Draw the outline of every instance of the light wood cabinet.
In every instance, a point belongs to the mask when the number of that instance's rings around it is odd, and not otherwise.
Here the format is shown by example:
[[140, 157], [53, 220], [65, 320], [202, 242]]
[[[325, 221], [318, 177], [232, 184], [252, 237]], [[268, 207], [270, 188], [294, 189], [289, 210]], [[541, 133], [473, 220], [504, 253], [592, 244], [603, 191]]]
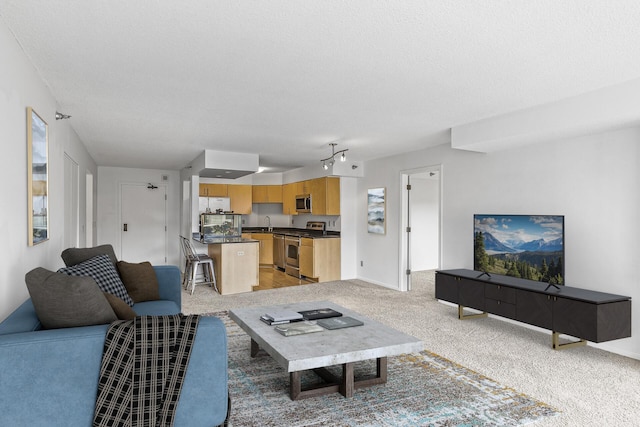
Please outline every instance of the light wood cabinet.
[[253, 185], [252, 188], [252, 203], [283, 203], [283, 185]]
[[335, 280], [340, 280], [341, 276], [340, 238], [318, 238], [314, 239], [308, 238], [302, 238], [299, 250], [299, 262], [300, 274], [306, 277], [319, 282], [323, 282]]
[[244, 214], [251, 214], [252, 210], [252, 185], [228, 185], [228, 196], [230, 199], [230, 206], [231, 210], [235, 213]]
[[340, 215], [340, 177], [325, 177], [315, 179], [286, 184], [282, 185], [282, 192], [283, 214], [292, 215], [297, 215], [295, 204], [296, 195], [311, 194], [312, 215]]
[[282, 185], [283, 195], [283, 214], [290, 215], [297, 215], [295, 203], [295, 198], [298, 194], [298, 183], [290, 183]]
[[340, 215], [340, 179], [337, 177], [324, 177], [310, 180], [309, 185], [312, 202], [312, 214], [317, 215]]
[[253, 287], [259, 284], [258, 246], [257, 242], [247, 242], [243, 243], [234, 243], [208, 244], [208, 253], [210, 257], [214, 259], [216, 280], [218, 289], [221, 295], [233, 294], [247, 292], [251, 292]]
[[273, 234], [269, 233], [251, 233], [250, 238], [254, 240], [258, 240], [259, 244], [259, 264], [273, 265]]
[[228, 184], [213, 184], [201, 183], [199, 186], [199, 195], [202, 197], [228, 197]]

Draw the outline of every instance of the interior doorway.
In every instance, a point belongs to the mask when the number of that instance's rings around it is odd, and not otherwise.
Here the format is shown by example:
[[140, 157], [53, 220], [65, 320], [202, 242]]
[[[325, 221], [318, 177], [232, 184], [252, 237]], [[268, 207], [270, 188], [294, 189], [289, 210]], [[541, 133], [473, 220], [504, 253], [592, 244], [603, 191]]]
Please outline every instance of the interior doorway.
[[121, 253], [119, 259], [129, 262], [141, 262], [148, 261], [155, 265], [167, 264], [167, 240], [166, 185], [139, 184], [121, 184]]
[[402, 172], [402, 214], [400, 236], [400, 290], [406, 291], [411, 289], [411, 273], [417, 271], [430, 270], [440, 268], [441, 262], [441, 227], [442, 169], [439, 165]]

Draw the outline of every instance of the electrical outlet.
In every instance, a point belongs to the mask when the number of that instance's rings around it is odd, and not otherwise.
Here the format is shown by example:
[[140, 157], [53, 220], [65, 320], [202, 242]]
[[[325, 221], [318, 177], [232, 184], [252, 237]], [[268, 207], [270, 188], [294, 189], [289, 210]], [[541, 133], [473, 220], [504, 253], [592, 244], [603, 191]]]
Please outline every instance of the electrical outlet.
[[362, 259], [360, 263], [361, 267], [363, 267], [363, 263]]

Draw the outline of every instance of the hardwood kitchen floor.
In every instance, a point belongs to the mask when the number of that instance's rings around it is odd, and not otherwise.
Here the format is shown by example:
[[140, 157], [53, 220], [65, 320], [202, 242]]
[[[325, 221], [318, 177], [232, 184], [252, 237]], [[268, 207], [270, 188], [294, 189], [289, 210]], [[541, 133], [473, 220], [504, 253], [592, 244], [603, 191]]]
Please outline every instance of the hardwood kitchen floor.
[[271, 289], [284, 287], [295, 286], [312, 283], [314, 282], [304, 279], [298, 279], [272, 267], [268, 266], [260, 266], [259, 273], [259, 286], [253, 287], [253, 291]]

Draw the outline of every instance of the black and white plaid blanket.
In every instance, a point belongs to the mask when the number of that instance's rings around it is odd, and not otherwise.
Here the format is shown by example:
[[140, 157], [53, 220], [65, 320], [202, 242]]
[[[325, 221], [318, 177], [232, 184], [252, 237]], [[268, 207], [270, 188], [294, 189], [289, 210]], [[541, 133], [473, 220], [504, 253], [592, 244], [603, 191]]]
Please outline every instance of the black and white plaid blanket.
[[111, 324], [106, 335], [93, 423], [93, 427], [112, 426], [132, 427], [147, 426], [173, 426], [173, 421], [197, 328], [199, 316], [169, 315], [171, 316], [140, 316], [128, 321], [117, 321]]

